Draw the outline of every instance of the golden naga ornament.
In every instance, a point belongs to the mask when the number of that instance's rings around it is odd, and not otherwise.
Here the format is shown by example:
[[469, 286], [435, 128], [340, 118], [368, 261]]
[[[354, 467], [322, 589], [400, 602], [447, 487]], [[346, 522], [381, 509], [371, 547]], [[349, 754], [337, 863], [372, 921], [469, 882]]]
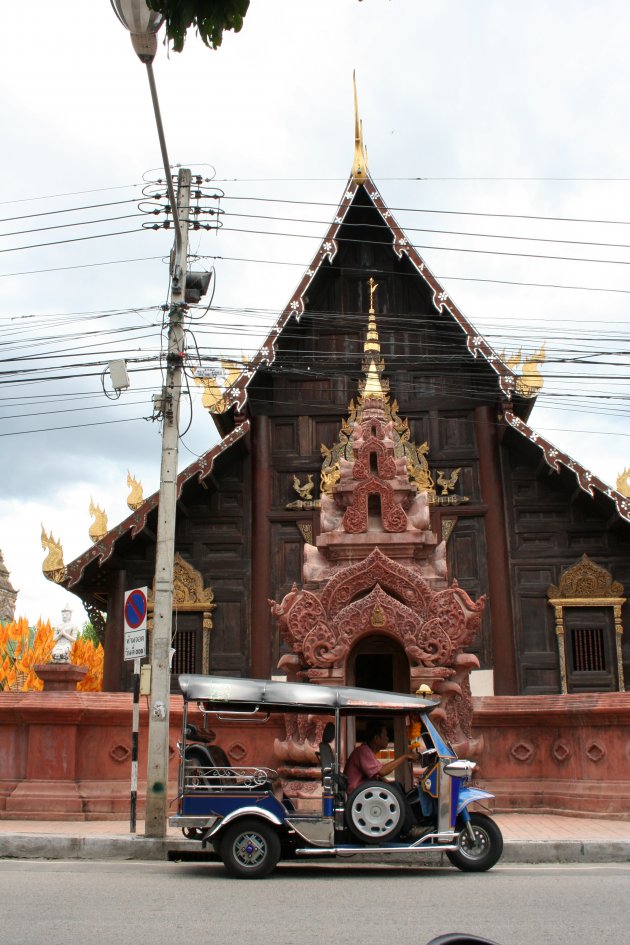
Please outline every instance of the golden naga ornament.
[[429, 450], [429, 443], [426, 441], [416, 448], [413, 443], [409, 443], [406, 451], [407, 461], [407, 468], [410, 478], [415, 482], [419, 492], [427, 492], [430, 497], [436, 495], [435, 484], [429, 468], [427, 457]]
[[102, 539], [108, 532], [107, 516], [102, 508], [94, 505], [92, 497], [90, 500], [89, 513], [94, 517], [94, 521], [89, 530], [89, 536], [93, 543], [95, 543]]
[[521, 349], [515, 354], [508, 354], [504, 351], [499, 355], [500, 359], [512, 372], [516, 374], [521, 363], [522, 357], [522, 350]]
[[211, 414], [221, 414], [227, 411], [232, 403], [227, 395], [230, 388], [234, 386], [247, 367], [248, 359], [243, 355], [240, 363], [230, 359], [220, 359], [221, 368], [220, 379], [216, 376], [208, 376], [193, 370], [194, 382], [203, 389], [202, 404]]
[[546, 360], [545, 344], [543, 343], [538, 352], [534, 352], [529, 358], [523, 360], [521, 376], [517, 379], [515, 388], [517, 393], [527, 398], [533, 398], [539, 393], [543, 386], [544, 380], [539, 368]]
[[292, 510], [298, 509], [301, 510], [310, 510], [320, 508], [320, 500], [317, 500], [312, 497], [312, 491], [315, 485], [312, 473], [308, 473], [306, 482], [302, 485], [299, 478], [295, 473], [293, 476], [293, 488], [299, 498], [289, 503], [284, 508]]
[[450, 491], [454, 491], [457, 482], [462, 468], [460, 466], [451, 473], [450, 477], [446, 477], [442, 470], [437, 470], [438, 477], [437, 480], [437, 484], [442, 487], [441, 495], [448, 495]]
[[630, 498], [630, 467], [626, 467], [618, 476], [616, 482], [616, 490], [623, 496]]
[[41, 530], [41, 544], [43, 549], [47, 551], [47, 554], [42, 565], [42, 570], [46, 578], [56, 583], [61, 583], [65, 575], [65, 565], [63, 559], [63, 549], [61, 543], [55, 540], [52, 533], [47, 534], [42, 523]]
[[131, 491], [127, 499], [127, 506], [133, 511], [137, 510], [144, 503], [143, 494], [142, 483], [136, 480], [128, 470], [127, 479], [127, 484]]
[[358, 101], [356, 83], [356, 76], [353, 70], [354, 103], [355, 117], [355, 136], [354, 157], [352, 171], [353, 182], [357, 184], [362, 184], [367, 180], [368, 174], [368, 161], [367, 150], [364, 145], [363, 138], [363, 129], [362, 122], [359, 117]]
[[202, 400], [202, 406], [212, 414], [223, 414], [226, 410], [228, 405], [222, 391], [214, 377], [210, 377], [200, 376], [196, 373], [193, 374], [195, 384], [203, 389]]
[[307, 482], [302, 485], [298, 476], [294, 475], [293, 478], [293, 488], [300, 498], [304, 500], [311, 500], [312, 496], [311, 494], [314, 487], [313, 477], [311, 473], [307, 473]]
[[[325, 464], [322, 468], [320, 478], [320, 490], [322, 494], [332, 495], [334, 485], [340, 480], [340, 470], [339, 463], [337, 462], [327, 466]], [[322, 445], [322, 450], [326, 449], [323, 444]], [[330, 454], [331, 450], [327, 452]]]

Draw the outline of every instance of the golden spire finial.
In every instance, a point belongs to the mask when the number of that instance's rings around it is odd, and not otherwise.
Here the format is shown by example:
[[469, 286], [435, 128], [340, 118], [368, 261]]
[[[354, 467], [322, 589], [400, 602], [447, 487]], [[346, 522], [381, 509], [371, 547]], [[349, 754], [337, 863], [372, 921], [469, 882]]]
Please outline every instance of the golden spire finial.
[[353, 70], [354, 101], [355, 117], [355, 140], [354, 159], [352, 171], [352, 176], [354, 183], [361, 184], [366, 181], [368, 176], [367, 161], [367, 153], [364, 147], [362, 122], [359, 118], [357, 90], [356, 85], [356, 75]]
[[365, 384], [363, 391], [363, 398], [373, 398], [384, 399], [384, 393], [380, 376], [373, 359], [370, 363]]
[[364, 346], [364, 352], [369, 352], [380, 353], [380, 345], [376, 323], [374, 304], [374, 296], [378, 285], [371, 275], [369, 281], [370, 303], [367, 337]]
[[367, 374], [362, 396], [383, 399], [384, 394], [380, 376], [381, 367], [377, 365], [377, 359], [380, 354], [380, 344], [375, 315], [374, 298], [378, 285], [371, 275], [369, 282], [369, 288], [370, 298], [367, 336], [364, 345], [364, 353], [370, 357], [365, 359], [363, 371]]

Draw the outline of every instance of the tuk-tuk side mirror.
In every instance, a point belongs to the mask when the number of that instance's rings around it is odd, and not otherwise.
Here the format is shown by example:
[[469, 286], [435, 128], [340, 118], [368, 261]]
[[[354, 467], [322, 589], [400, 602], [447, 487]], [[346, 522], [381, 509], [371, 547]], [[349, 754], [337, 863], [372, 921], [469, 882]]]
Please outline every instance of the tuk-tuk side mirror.
[[438, 756], [438, 752], [435, 748], [431, 748], [423, 751], [419, 753], [420, 761], [422, 767], [431, 767], [436, 761]]

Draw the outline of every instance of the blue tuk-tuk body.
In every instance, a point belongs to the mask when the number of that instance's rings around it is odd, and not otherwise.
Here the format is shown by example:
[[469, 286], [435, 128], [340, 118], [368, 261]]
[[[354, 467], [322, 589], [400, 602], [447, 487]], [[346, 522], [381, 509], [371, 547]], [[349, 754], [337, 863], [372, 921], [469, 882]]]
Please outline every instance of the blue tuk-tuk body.
[[[470, 805], [493, 796], [470, 785], [475, 763], [458, 758], [428, 716], [438, 703], [417, 696], [346, 687], [328, 687], [304, 683], [183, 675], [179, 680], [184, 702], [177, 812], [169, 822], [218, 852], [230, 874], [242, 878], [261, 878], [271, 872], [280, 858], [405, 853], [443, 853], [461, 870], [478, 871], [490, 869], [501, 856], [503, 842], [499, 828], [487, 814], [469, 812]], [[300, 714], [335, 719], [325, 726], [319, 753], [322, 782], [322, 810], [298, 810], [283, 794], [277, 771], [265, 766], [233, 766], [222, 749], [188, 723], [188, 708], [195, 704], [206, 719], [214, 717], [237, 726], [245, 720], [263, 722], [273, 714]], [[362, 783], [349, 796], [342, 772], [341, 744], [345, 744], [348, 722], [357, 718], [405, 718], [420, 730], [422, 750], [418, 752], [419, 778], [413, 788], [404, 794], [400, 786], [379, 778]], [[411, 834], [401, 835], [410, 810], [419, 815]]]

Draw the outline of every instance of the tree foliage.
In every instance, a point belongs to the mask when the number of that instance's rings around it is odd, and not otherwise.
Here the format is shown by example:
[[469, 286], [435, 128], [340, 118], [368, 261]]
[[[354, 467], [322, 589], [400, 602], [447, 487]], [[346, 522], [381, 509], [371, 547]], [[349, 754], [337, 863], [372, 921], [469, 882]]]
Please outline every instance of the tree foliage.
[[224, 30], [240, 31], [251, 0], [146, 0], [148, 8], [164, 15], [167, 40], [172, 44], [174, 51], [182, 52], [188, 29], [194, 27], [206, 46], [216, 50], [221, 44]]
[[102, 642], [99, 637], [97, 630], [89, 620], [84, 622], [81, 632], [78, 638], [83, 640], [92, 642], [95, 648]]

